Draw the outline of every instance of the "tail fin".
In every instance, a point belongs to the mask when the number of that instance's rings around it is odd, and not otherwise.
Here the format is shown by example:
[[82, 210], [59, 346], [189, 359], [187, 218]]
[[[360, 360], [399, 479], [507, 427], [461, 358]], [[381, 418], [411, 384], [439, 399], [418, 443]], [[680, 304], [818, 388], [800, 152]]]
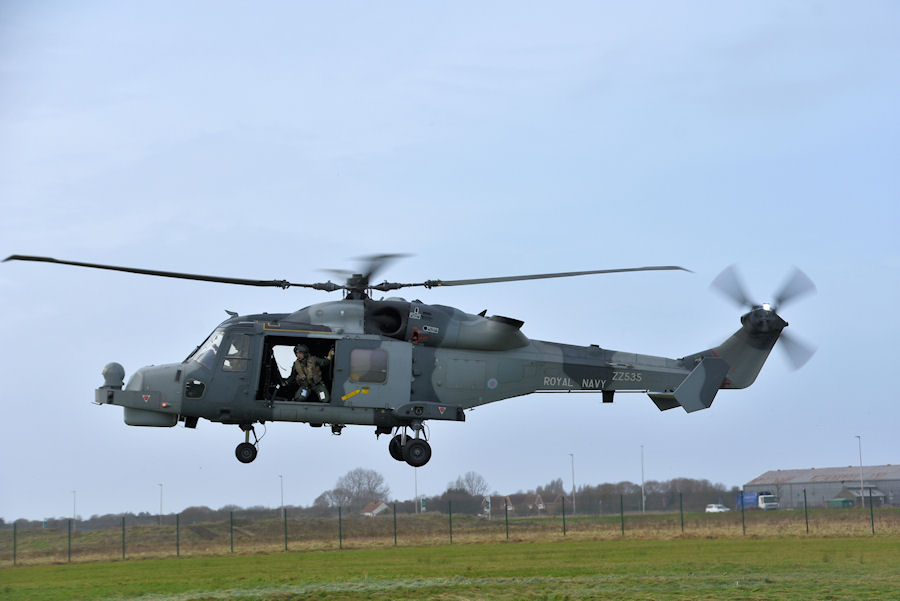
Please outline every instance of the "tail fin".
[[692, 370], [673, 392], [648, 394], [661, 411], [681, 406], [689, 413], [710, 407], [719, 389], [739, 389], [749, 387], [755, 380], [781, 333], [788, 324], [767, 307], [758, 307], [741, 317], [742, 327], [719, 346], [685, 357], [681, 361]]
[[728, 371], [721, 385], [722, 389], [740, 389], [748, 387], [753, 384], [783, 330], [788, 324], [772, 310], [765, 306], [755, 308], [741, 318], [742, 327], [719, 346], [684, 358], [685, 364], [692, 365], [708, 357], [717, 357], [723, 359], [728, 365]]

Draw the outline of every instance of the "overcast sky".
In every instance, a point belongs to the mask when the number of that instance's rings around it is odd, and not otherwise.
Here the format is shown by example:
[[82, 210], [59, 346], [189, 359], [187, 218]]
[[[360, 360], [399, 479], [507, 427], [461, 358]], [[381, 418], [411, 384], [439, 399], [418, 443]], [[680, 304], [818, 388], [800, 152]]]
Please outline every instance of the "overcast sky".
[[[499, 494], [527, 490], [560, 477], [571, 488], [571, 452], [578, 485], [641, 479], [641, 444], [647, 481], [689, 476], [738, 486], [770, 469], [857, 465], [860, 434], [865, 465], [900, 463], [896, 377], [900, 179], [900, 7], [896, 2], [262, 3], [220, 2], [5, 2], [0, 11], [0, 255], [20, 254], [237, 277], [320, 282], [323, 268], [353, 268], [355, 257], [386, 252], [411, 253], [382, 275], [398, 282], [669, 264], [683, 265], [696, 273], [642, 273], [407, 292], [406, 297], [522, 319], [529, 338], [677, 357], [715, 345], [738, 328], [740, 311], [708, 287], [724, 267], [737, 262], [755, 299], [769, 301], [793, 264], [802, 267], [820, 291], [783, 309], [792, 334], [819, 347], [807, 367], [793, 373], [778, 348], [751, 389], [721, 392], [708, 412], [661, 411], [644, 395], [621, 395], [605, 406], [598, 395], [533, 395], [484, 406], [467, 414], [467, 422], [431, 424], [432, 461], [417, 473], [419, 493], [439, 494], [462, 473], [477, 470]], [[0, 518], [39, 518], [78, 515], [158, 510], [161, 483], [166, 514], [196, 505], [278, 506], [282, 474], [286, 504], [307, 505], [353, 467], [383, 473], [395, 499], [413, 498], [413, 469], [391, 459], [371, 427], [348, 427], [340, 437], [304, 424], [270, 423], [255, 463], [240, 465], [232, 452], [242, 436], [238, 428], [202, 421], [196, 430], [127, 427], [118, 408], [90, 404], [104, 364], [117, 360], [129, 374], [141, 366], [181, 361], [232, 310], [242, 313], [285, 312], [338, 296], [302, 290], [257, 289], [11, 261], [0, 265], [0, 306], [6, 322], [0, 359], [0, 395], [7, 455], [0, 468]]]

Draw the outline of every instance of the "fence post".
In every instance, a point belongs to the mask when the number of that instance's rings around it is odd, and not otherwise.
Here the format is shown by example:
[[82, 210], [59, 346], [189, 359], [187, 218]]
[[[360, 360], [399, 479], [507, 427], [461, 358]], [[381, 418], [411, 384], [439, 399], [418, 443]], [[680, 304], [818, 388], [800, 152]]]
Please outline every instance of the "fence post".
[[72, 527], [72, 519], [67, 520], [68, 528], [67, 527], [68, 532], [67, 557], [68, 562], [71, 562], [71, 549]]
[[342, 550], [342, 507], [340, 506], [338, 507], [339, 513], [339, 549]]
[[180, 514], [176, 514], [176, 557], [180, 557]]
[[123, 514], [122, 519], [121, 537], [122, 555], [122, 560], [126, 560], [126, 534], [125, 517]]
[[233, 509], [230, 513], [230, 528], [229, 526], [230, 534], [230, 552], [234, 554], [234, 528]]
[[805, 520], [806, 526], [806, 533], [809, 534], [808, 508], [807, 501], [807, 493], [806, 489], [803, 489], [804, 503]]
[[562, 499], [562, 519], [563, 531], [563, 535], [566, 536], [566, 529], [565, 508], [565, 496], [564, 496], [560, 499]]
[[745, 502], [744, 491], [742, 488], [740, 495], [741, 504], [742, 527], [742, 531], [743, 535], [746, 535], [745, 512]]
[[872, 534], [875, 535], [874, 518], [874, 506], [872, 494], [872, 489], [870, 486], [869, 491], [870, 514]]
[[506, 540], [509, 540], [509, 532], [508, 511], [508, 507], [509, 509], [508, 503], [506, 499], [504, 499], [505, 517]]
[[620, 513], [621, 529], [621, 533], [624, 538], [625, 535], [624, 509], [624, 504], [623, 495], [620, 494]]
[[684, 533], [684, 524], [683, 501], [683, 493], [680, 492], [679, 495], [680, 514], [681, 522], [681, 531], [683, 535]]
[[397, 521], [396, 504], [396, 500], [393, 504], [393, 525], [394, 541], [394, 545], [397, 546]]
[[448, 501], [449, 523], [449, 541], [451, 545], [453, 541], [452, 518], [452, 501]]

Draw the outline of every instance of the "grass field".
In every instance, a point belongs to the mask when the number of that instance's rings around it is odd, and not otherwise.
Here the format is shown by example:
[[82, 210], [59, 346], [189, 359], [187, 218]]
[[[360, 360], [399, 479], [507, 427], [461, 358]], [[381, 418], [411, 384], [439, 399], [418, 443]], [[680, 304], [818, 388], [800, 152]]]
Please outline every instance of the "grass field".
[[532, 543], [523, 542], [300, 552], [30, 566], [0, 569], [0, 598], [9, 601], [99, 600], [103, 599], [159, 601], [349, 599], [393, 600], [402, 598], [453, 600], [472, 599], [623, 599], [812, 600], [843, 599], [892, 600], [900, 599], [900, 536], [873, 536], [842, 538], [798, 537], [758, 537], [590, 540], [565, 539]]

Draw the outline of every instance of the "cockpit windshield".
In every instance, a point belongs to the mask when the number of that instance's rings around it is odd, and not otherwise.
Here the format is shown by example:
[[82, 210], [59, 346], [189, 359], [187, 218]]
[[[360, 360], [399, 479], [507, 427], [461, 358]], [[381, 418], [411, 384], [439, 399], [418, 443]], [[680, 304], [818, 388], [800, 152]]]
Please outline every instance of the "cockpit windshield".
[[188, 361], [195, 361], [212, 370], [215, 363], [215, 358], [224, 336], [224, 329], [217, 329], [209, 336], [203, 344], [188, 357]]

